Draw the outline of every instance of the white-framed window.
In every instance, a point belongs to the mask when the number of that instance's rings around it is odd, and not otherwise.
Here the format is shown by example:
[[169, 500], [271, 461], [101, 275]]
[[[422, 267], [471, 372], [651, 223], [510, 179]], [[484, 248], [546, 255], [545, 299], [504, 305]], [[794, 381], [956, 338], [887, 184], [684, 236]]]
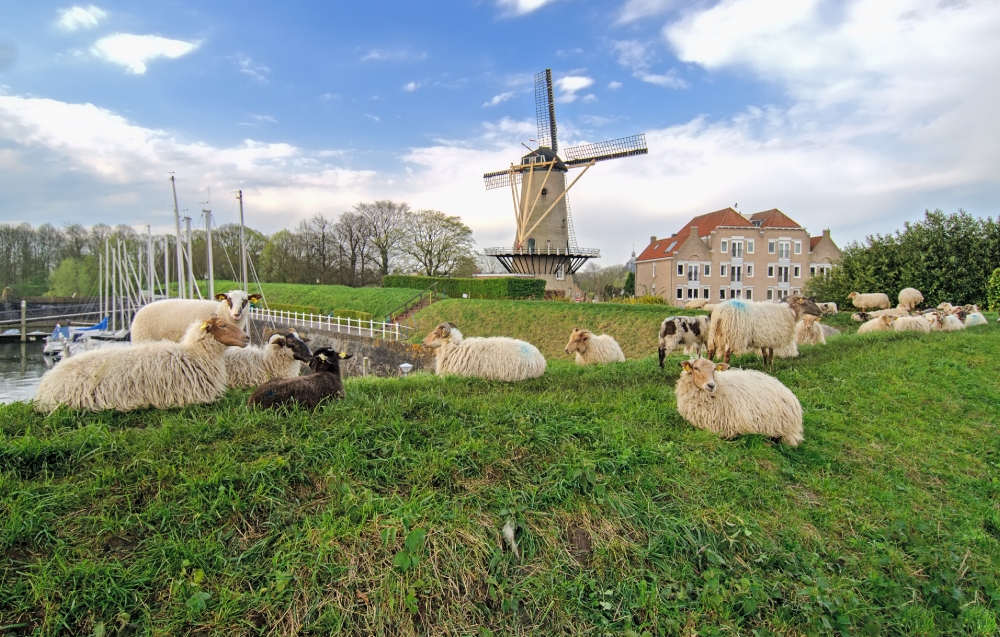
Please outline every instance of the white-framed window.
[[651, 287], [651, 291], [652, 295], [656, 296], [656, 292], [655, 283], [653, 283]]
[[776, 249], [776, 242], [772, 240], [768, 242], [768, 253], [770, 254], [774, 254]]
[[656, 265], [654, 262], [652, 265], [652, 277], [655, 278], [656, 274]]
[[731, 247], [731, 256], [734, 258], [742, 258], [743, 254], [743, 242], [734, 240]]
[[810, 276], [815, 276], [816, 272], [816, 268], [815, 266], [811, 266], [810, 269]]
[[770, 301], [774, 299], [774, 290], [773, 288], [769, 288], [766, 292], [766, 300]]
[[772, 265], [768, 265], [767, 270], [767, 274], [768, 278], [773, 278], [775, 275], [774, 271], [776, 267]]
[[801, 266], [796, 264], [793, 268], [793, 274], [794, 278], [801, 278]]
[[678, 263], [677, 268], [677, 275], [679, 276], [683, 276], [684, 272], [684, 264], [680, 263]]
[[799, 295], [801, 292], [801, 290], [796, 288], [791, 290], [792, 294]]
[[556, 280], [565, 280], [565, 276], [564, 265], [559, 265], [555, 273]]
[[752, 240], [747, 240], [746, 245], [746, 252], [753, 255], [755, 246], [755, 241], [751, 239]]
[[746, 300], [753, 300], [753, 289], [751, 288], [744, 288], [744, 296]]
[[753, 267], [755, 267], [751, 264], [748, 264], [745, 266], [746, 270], [746, 276], [749, 277], [753, 277]]
[[705, 277], [710, 276], [711, 272], [711, 265], [709, 264], [704, 264], [703, 269], [703, 273]]
[[786, 241], [780, 241], [778, 245], [778, 259], [788, 259], [790, 256], [790, 242]]
[[707, 287], [702, 289], [702, 298], [706, 300], [710, 298], [710, 288]]
[[676, 298], [679, 299], [683, 299], [683, 288], [679, 287], [676, 290]]
[[696, 282], [700, 280], [700, 269], [699, 265], [695, 264], [696, 265], [687, 265], [687, 280]]
[[730, 277], [731, 282], [742, 282], [742, 266], [731, 266]]
[[720, 300], [725, 300], [726, 298], [726, 292], [727, 288], [720, 288]]
[[730, 289], [729, 292], [729, 298], [731, 299], [736, 298], [740, 298], [741, 289]]
[[800, 241], [795, 241], [794, 244], [794, 254], [801, 254], [802, 250], [802, 242]]
[[722, 264], [721, 266], [720, 264], [720, 276], [724, 277], [727, 276], [727, 266], [726, 264]]
[[789, 266], [777, 266], [777, 277], [779, 283], [789, 283]]
[[728, 253], [729, 249], [729, 242], [726, 238], [721, 241], [721, 252], [724, 253]]
[[696, 288], [688, 288], [687, 291], [687, 298], [690, 299], [697, 299], [699, 295], [699, 290]]

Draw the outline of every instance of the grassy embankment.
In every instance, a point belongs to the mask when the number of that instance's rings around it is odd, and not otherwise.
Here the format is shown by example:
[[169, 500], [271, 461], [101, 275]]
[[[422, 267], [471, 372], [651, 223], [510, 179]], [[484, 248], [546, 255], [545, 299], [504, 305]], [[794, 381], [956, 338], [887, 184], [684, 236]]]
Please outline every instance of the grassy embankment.
[[[511, 385], [419, 374], [405, 379], [347, 380], [347, 399], [312, 413], [258, 414], [244, 410], [246, 392], [232, 392], [218, 405], [165, 412], [38, 416], [23, 404], [0, 407], [0, 625], [11, 634], [133, 635], [522, 634], [884, 634], [888, 635], [995, 634], [1000, 605], [1000, 385], [995, 354], [1000, 348], [1000, 328], [995, 323], [959, 333], [844, 335], [791, 361], [777, 361], [777, 375], [804, 403], [806, 441], [794, 450], [751, 435], [729, 443], [691, 427], [677, 416], [672, 392], [679, 355], [661, 372], [652, 356], [605, 368], [582, 369], [556, 360], [542, 379]], [[508, 518], [516, 524], [519, 558], [505, 545], [501, 530]], [[567, 312], [598, 312], [569, 304]]]
[[[371, 313], [377, 321], [384, 320], [384, 316], [415, 295], [419, 290], [399, 288], [357, 288], [335, 285], [317, 285], [274, 283], [263, 283], [262, 288], [268, 302], [302, 306], [315, 306], [324, 314], [343, 309], [354, 310]], [[240, 284], [233, 281], [215, 281], [215, 289], [217, 293], [239, 288]], [[198, 285], [203, 295], [207, 295], [207, 284], [203, 282]], [[250, 285], [253, 293], [258, 289], [255, 283]]]

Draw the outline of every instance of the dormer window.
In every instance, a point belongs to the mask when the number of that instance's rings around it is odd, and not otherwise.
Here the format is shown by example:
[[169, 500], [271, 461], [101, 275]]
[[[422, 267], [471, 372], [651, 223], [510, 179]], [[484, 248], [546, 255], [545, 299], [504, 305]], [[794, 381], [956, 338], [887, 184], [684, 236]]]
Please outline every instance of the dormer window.
[[752, 223], [754, 226], [755, 227], [760, 228], [762, 224], [762, 220], [756, 220], [752, 221]]

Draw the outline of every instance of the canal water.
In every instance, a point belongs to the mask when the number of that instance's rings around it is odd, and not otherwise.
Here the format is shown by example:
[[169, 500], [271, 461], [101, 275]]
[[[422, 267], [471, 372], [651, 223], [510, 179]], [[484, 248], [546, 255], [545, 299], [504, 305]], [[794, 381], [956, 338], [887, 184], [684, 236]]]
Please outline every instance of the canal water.
[[30, 400], [34, 395], [35, 390], [41, 377], [51, 364], [42, 353], [44, 342], [24, 343], [14, 343], [0, 343], [0, 403], [7, 403]]

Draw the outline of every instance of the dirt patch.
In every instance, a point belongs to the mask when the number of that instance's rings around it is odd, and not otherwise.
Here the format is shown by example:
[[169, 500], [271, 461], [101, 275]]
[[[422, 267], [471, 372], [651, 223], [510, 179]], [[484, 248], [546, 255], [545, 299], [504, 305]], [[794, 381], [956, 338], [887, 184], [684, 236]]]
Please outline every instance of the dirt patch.
[[588, 565], [593, 551], [593, 544], [589, 533], [578, 525], [572, 523], [566, 530], [566, 535], [567, 547], [570, 554], [580, 565]]

